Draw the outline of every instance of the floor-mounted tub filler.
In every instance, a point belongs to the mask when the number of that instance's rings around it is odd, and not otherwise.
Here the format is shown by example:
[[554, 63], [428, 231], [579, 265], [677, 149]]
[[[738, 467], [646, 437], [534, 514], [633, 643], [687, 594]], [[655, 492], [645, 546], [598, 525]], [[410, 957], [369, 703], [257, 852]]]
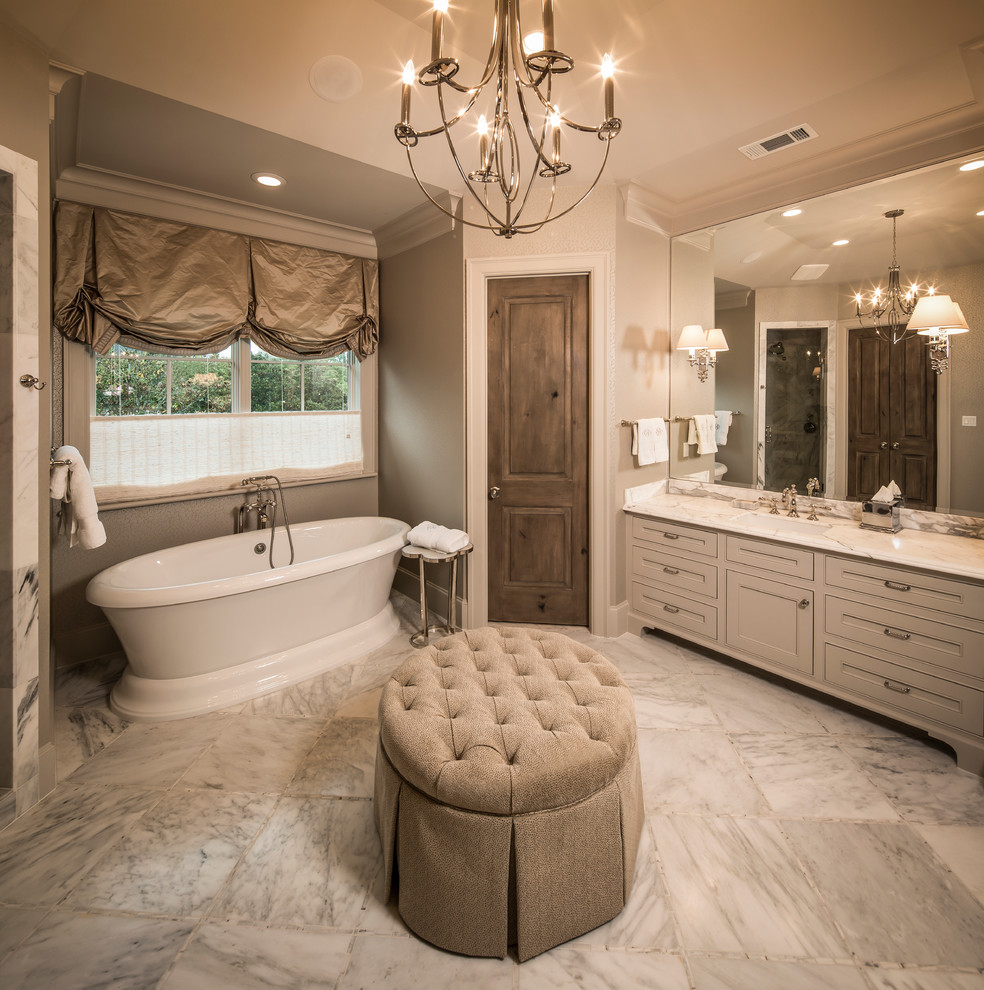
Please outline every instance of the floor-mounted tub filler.
[[125, 718], [136, 720], [170, 720], [228, 707], [321, 674], [387, 642], [399, 626], [388, 597], [409, 526], [386, 517], [352, 517], [307, 523], [292, 527], [296, 562], [286, 565], [290, 553], [286, 540], [277, 542], [273, 569], [267, 561], [269, 530], [256, 530], [180, 546], [130, 559], [106, 569], [89, 582], [86, 598], [102, 608], [124, 648], [129, 663], [111, 695], [111, 707]]

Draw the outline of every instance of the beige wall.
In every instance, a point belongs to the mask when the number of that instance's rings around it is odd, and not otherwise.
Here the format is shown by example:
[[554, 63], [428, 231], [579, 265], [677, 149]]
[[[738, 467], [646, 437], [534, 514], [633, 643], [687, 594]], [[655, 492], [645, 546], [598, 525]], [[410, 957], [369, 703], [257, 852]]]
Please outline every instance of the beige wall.
[[755, 319], [757, 323], [768, 322], [788, 322], [833, 321], [838, 318], [838, 308], [842, 301], [843, 286], [827, 284], [767, 288], [759, 288], [755, 294]]
[[[46, 54], [27, 40], [16, 35], [0, 21], [0, 131], [0, 145], [36, 161], [38, 165], [39, 260], [38, 281], [39, 305], [39, 358], [37, 374], [45, 381], [50, 381], [50, 346], [48, 332], [50, 321], [50, 210], [48, 136], [48, 63]], [[48, 641], [49, 613], [48, 504], [43, 498], [39, 507], [39, 672], [40, 683], [39, 742], [42, 747], [53, 740], [53, 698]], [[47, 491], [48, 464], [42, 454], [49, 448], [50, 420], [47, 393], [38, 393], [39, 409], [39, 486], [42, 493]], [[17, 373], [36, 372], [31, 367]]]
[[[426, 519], [453, 528], [465, 527], [465, 462], [463, 270], [461, 225], [426, 244], [380, 261], [380, 302], [381, 324], [379, 378], [379, 512], [415, 525]], [[396, 585], [407, 593], [417, 596], [416, 571], [401, 568]], [[448, 586], [444, 568], [428, 568], [427, 577], [438, 589]], [[429, 603], [443, 610], [445, 600], [429, 595]]]
[[[665, 234], [626, 220], [619, 207], [616, 222], [615, 351], [615, 421], [669, 415], [669, 239]], [[624, 502], [624, 489], [664, 480], [668, 475], [668, 462], [639, 467], [631, 452], [631, 429], [618, 426], [616, 430], [617, 452], [613, 469], [615, 531], [614, 536], [615, 563], [612, 603], [616, 604], [626, 599], [625, 516], [619, 509]]]
[[716, 459], [727, 466], [728, 472], [722, 480], [724, 484], [754, 485], [756, 481], [756, 439], [754, 434], [756, 402], [755, 388], [756, 340], [755, 331], [755, 293], [751, 291], [746, 306], [717, 310], [715, 324], [724, 331], [730, 349], [721, 355], [715, 373], [715, 408], [741, 412], [733, 419], [726, 444], [719, 447]]

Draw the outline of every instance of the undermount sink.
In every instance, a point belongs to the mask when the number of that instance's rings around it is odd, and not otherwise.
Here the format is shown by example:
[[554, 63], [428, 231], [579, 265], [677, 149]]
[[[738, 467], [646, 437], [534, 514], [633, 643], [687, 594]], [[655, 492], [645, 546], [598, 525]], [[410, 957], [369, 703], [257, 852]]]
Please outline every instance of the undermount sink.
[[806, 519], [771, 514], [761, 515], [742, 514], [734, 517], [735, 520], [750, 528], [766, 531], [797, 533], [808, 533], [819, 536], [831, 527], [825, 522], [813, 522]]

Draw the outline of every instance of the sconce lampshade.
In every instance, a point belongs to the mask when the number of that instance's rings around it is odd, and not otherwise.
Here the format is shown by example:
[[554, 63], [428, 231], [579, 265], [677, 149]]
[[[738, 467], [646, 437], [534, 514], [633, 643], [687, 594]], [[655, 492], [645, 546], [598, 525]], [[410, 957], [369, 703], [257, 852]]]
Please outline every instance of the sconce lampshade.
[[683, 329], [676, 348], [682, 350], [693, 349], [703, 349], [707, 347], [707, 338], [705, 332], [700, 325], [685, 325]]
[[716, 328], [712, 328], [707, 331], [707, 341], [705, 346], [710, 350], [714, 352], [725, 351], [729, 349], [723, 330]]
[[919, 298], [907, 325], [907, 330], [915, 330], [918, 334], [926, 336], [938, 336], [941, 330], [951, 334], [967, 332], [969, 328], [958, 305], [946, 294], [925, 295]]

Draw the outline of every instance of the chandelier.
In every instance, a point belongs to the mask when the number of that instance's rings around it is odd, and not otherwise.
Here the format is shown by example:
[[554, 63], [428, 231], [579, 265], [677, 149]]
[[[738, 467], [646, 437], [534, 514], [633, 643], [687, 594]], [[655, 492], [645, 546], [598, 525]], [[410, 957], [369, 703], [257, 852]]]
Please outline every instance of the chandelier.
[[[560, 111], [553, 89], [555, 78], [574, 69], [573, 59], [554, 48], [554, 0], [542, 0], [542, 32], [523, 38], [518, 0], [496, 0], [489, 57], [480, 81], [469, 87], [456, 80], [460, 62], [444, 54], [444, 22], [449, 0], [434, 0], [431, 41], [431, 61], [416, 74], [411, 60], [404, 67], [400, 122], [394, 128], [397, 140], [406, 148], [411, 172], [424, 194], [437, 208], [454, 219], [454, 215], [431, 196], [417, 174], [411, 151], [422, 138], [443, 135], [466, 188], [485, 215], [482, 222], [463, 220], [468, 225], [490, 230], [507, 239], [518, 233], [532, 233], [576, 208], [595, 189], [607, 162], [611, 139], [620, 132], [621, 122], [614, 114], [613, 62], [607, 53], [602, 63], [604, 119], [594, 127], [571, 120]], [[572, 205], [554, 214], [557, 177], [571, 171], [574, 166], [563, 159], [562, 128], [595, 134], [605, 147], [600, 166], [587, 191]], [[415, 78], [424, 87], [435, 87], [441, 124], [429, 130], [416, 130], [410, 123], [411, 94]], [[452, 138], [452, 128], [463, 125], [456, 133], [468, 135], [463, 121], [475, 121], [473, 111], [485, 110], [473, 125], [473, 144], [467, 157], [478, 165], [467, 170]], [[527, 202], [538, 178], [549, 181], [549, 201], [533, 220], [526, 214]], [[525, 132], [531, 147], [521, 156], [520, 132]], [[460, 107], [448, 107], [448, 97], [457, 97]]]
[[[896, 209], [884, 213], [885, 218], [893, 221], [893, 257], [889, 272], [888, 290], [883, 292], [880, 286], [874, 288], [867, 302], [860, 292], [855, 295], [856, 316], [865, 325], [873, 327], [877, 336], [895, 344], [911, 336], [915, 331], [906, 327], [920, 293], [919, 286], [913, 282], [907, 290], [902, 290], [896, 247], [896, 219], [904, 214], [904, 210]], [[930, 285], [926, 291], [925, 295], [933, 295], [936, 289]], [[868, 308], [863, 309], [865, 301]]]

